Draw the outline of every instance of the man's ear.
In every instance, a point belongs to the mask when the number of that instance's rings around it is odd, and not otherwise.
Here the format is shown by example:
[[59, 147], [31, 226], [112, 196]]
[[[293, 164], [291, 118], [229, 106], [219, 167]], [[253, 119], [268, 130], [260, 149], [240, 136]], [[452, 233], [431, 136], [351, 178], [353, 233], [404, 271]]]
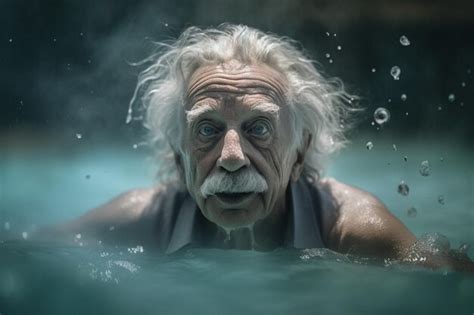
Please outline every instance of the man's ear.
[[303, 131], [303, 143], [302, 147], [298, 148], [297, 153], [296, 160], [293, 166], [291, 174], [291, 179], [294, 183], [295, 182], [299, 179], [304, 169], [304, 165], [306, 153], [309, 148], [310, 145], [312, 140], [312, 134], [310, 134], [306, 129], [304, 130]]

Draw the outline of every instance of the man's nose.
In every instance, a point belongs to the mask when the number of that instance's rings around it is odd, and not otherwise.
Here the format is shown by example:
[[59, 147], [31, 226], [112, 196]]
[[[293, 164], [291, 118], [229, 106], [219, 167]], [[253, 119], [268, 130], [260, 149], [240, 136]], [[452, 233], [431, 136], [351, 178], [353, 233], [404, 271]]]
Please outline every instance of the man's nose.
[[238, 170], [243, 167], [248, 166], [250, 163], [242, 148], [239, 133], [235, 130], [230, 128], [225, 135], [223, 141], [224, 141], [222, 149], [221, 154], [217, 162], [217, 165], [222, 168], [229, 172], [234, 172]]

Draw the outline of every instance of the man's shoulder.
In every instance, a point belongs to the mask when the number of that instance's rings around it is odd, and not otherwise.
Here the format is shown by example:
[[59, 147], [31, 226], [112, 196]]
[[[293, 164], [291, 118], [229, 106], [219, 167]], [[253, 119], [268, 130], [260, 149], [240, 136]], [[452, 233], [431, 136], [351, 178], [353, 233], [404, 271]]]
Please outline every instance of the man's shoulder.
[[[395, 217], [379, 199], [372, 194], [356, 187], [343, 183], [333, 178], [325, 178], [320, 180], [317, 184], [322, 193], [329, 195], [332, 200], [333, 205], [331, 225], [328, 231], [329, 246], [338, 251], [360, 254], [366, 254], [379, 253], [383, 251], [389, 253], [396, 251], [398, 247], [402, 247], [412, 243], [415, 239], [405, 226]], [[326, 210], [323, 209], [323, 217]]]

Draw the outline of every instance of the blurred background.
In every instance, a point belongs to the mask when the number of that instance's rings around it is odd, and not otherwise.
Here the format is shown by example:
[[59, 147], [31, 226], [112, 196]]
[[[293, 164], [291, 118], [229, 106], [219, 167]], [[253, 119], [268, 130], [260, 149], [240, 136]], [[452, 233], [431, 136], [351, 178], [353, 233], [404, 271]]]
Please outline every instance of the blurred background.
[[[456, 239], [473, 240], [473, 138], [474, 2], [457, 0], [447, 1], [406, 0], [341, 1], [254, 0], [156, 1], [51, 1], [1, 0], [0, 5], [0, 92], [1, 98], [0, 137], [0, 230], [5, 231], [34, 229], [36, 225], [68, 219], [126, 189], [151, 183], [153, 178], [152, 166], [144, 163], [149, 152], [141, 144], [144, 132], [138, 120], [126, 126], [125, 121], [129, 101], [134, 91], [137, 75], [142, 68], [129, 65], [145, 58], [152, 50], [151, 42], [176, 38], [188, 26], [216, 26], [224, 22], [241, 23], [297, 40], [319, 64], [327, 77], [340, 77], [351, 92], [361, 96], [361, 104], [366, 110], [360, 115], [358, 127], [348, 135], [353, 142], [339, 157], [329, 173], [376, 193], [413, 229], [421, 231], [423, 226], [442, 231], [448, 209], [453, 216], [450, 231], [464, 231]], [[377, 107], [388, 108], [392, 119], [381, 128], [375, 124], [373, 114]], [[422, 177], [418, 170], [420, 162], [429, 159], [433, 172], [429, 177]], [[410, 196], [399, 195], [396, 187], [402, 179], [411, 185]], [[407, 209], [418, 208], [418, 225], [409, 220], [413, 216]], [[401, 69], [397, 80], [391, 72], [394, 67]], [[366, 149], [369, 141], [373, 144], [372, 150]]]

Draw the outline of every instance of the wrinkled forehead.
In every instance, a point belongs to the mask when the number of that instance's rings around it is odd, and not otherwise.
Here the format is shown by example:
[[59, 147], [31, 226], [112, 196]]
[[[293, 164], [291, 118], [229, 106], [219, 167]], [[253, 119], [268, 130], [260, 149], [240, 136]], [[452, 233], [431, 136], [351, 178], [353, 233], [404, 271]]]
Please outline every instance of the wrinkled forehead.
[[285, 96], [287, 88], [286, 79], [283, 75], [265, 64], [258, 64], [248, 65], [235, 61], [231, 61], [223, 64], [204, 66], [197, 69], [190, 78], [186, 93], [187, 103], [191, 104], [203, 97], [214, 94], [225, 93], [248, 95], [257, 94], [265, 95], [273, 99], [276, 104], [282, 105], [285, 101]]

